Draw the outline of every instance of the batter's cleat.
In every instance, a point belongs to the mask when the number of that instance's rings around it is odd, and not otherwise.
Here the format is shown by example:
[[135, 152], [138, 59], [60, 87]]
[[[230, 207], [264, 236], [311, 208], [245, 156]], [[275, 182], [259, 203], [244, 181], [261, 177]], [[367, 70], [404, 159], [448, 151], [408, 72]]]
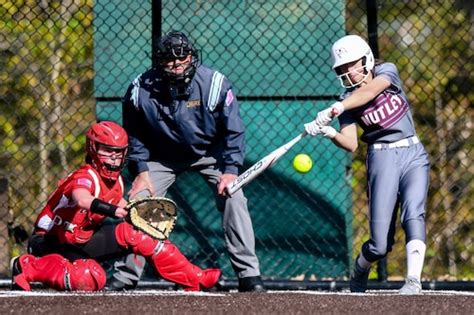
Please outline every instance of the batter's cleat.
[[22, 269], [20, 263], [20, 256], [19, 256], [12, 258], [10, 262], [11, 276], [11, 290], [30, 291], [31, 291], [31, 288], [29, 283], [26, 279], [24, 275], [22, 273]]
[[408, 276], [405, 281], [405, 283], [401, 289], [399, 290], [399, 294], [404, 295], [412, 295], [421, 294], [422, 289], [421, 282], [417, 279], [413, 277]]
[[367, 289], [367, 285], [368, 277], [370, 272], [370, 268], [366, 270], [362, 269], [357, 263], [356, 259], [350, 281], [350, 291], [353, 292], [357, 292], [362, 293], [366, 291]]
[[240, 292], [257, 293], [261, 293], [266, 292], [263, 282], [260, 276], [256, 276], [252, 277], [248, 277], [240, 278], [238, 279], [239, 283], [238, 290]]

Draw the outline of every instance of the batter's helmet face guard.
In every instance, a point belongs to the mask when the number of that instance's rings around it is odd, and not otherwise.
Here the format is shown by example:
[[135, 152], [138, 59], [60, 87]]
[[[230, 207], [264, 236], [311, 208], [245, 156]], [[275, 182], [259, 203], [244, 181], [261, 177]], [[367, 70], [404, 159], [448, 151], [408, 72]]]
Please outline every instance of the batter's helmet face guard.
[[[187, 95], [186, 90], [194, 76], [196, 70], [200, 63], [199, 52], [184, 33], [177, 31], [171, 31], [161, 38], [160, 37], [154, 57], [155, 65], [160, 72], [163, 79], [168, 82], [171, 87], [183, 92]], [[183, 61], [191, 55], [190, 63], [184, 64], [185, 68], [184, 71], [180, 73], [176, 73], [170, 69], [167, 65], [170, 62]]]
[[[101, 177], [109, 180], [116, 181], [125, 165], [128, 149], [128, 136], [126, 132], [122, 127], [115, 123], [110, 121], [102, 121], [91, 126], [86, 135], [86, 150], [90, 161], [93, 166], [99, 173]], [[108, 160], [119, 161], [119, 163], [110, 164], [105, 161]]]
[[[374, 56], [370, 47], [364, 39], [356, 35], [347, 35], [336, 41], [333, 45], [331, 51], [333, 65], [332, 67], [336, 72], [343, 88], [352, 88], [361, 84], [368, 76], [370, 72], [374, 69], [375, 63]], [[358, 72], [362, 71], [365, 77], [357, 82], [352, 82], [348, 72], [342, 73], [340, 66], [358, 61], [358, 60], [362, 59], [362, 69], [352, 70]]]

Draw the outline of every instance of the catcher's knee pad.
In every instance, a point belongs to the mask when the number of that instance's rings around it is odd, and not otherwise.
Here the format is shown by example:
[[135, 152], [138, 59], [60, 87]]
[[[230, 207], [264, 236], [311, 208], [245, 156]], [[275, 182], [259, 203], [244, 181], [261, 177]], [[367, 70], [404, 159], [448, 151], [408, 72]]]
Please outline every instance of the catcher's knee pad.
[[146, 257], [151, 257], [158, 249], [161, 242], [154, 239], [144, 233], [134, 229], [132, 225], [126, 222], [122, 222], [116, 226], [115, 233], [117, 243], [121, 246], [125, 248], [130, 248], [135, 254], [139, 254]]
[[73, 291], [97, 291], [103, 289], [106, 283], [106, 274], [103, 268], [95, 260], [89, 259], [78, 259], [73, 262], [68, 264], [67, 269], [67, 273], [65, 279], [66, 289]]

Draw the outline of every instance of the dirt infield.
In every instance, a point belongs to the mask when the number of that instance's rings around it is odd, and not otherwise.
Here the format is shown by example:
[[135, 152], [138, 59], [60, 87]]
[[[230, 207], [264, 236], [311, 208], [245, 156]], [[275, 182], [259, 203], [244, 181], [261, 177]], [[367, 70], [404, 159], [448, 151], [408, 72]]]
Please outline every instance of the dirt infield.
[[246, 293], [190, 293], [153, 290], [133, 291], [126, 293], [96, 293], [92, 294], [78, 293], [61, 293], [43, 290], [39, 292], [0, 291], [0, 314], [23, 314], [27, 313], [44, 314], [135, 314], [139, 315], [156, 313], [167, 314], [304, 314], [326, 313], [337, 314], [343, 313], [378, 314], [382, 313], [395, 314], [472, 314], [474, 309], [474, 292], [446, 292], [432, 291], [416, 296], [402, 296], [390, 291], [362, 294], [338, 293], [328, 293], [312, 291], [271, 291], [267, 293], [254, 294]]

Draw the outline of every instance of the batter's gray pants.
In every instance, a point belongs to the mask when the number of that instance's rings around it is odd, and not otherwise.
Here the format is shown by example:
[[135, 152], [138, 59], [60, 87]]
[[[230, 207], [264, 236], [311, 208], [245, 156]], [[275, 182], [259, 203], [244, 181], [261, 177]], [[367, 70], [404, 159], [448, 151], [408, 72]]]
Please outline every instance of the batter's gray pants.
[[425, 242], [425, 211], [429, 182], [429, 163], [428, 156], [422, 144], [418, 143], [408, 147], [375, 149], [369, 145], [366, 162], [368, 180], [369, 218], [371, 235], [369, 240], [362, 245], [362, 253], [368, 261], [373, 262], [382, 258], [391, 250], [394, 242], [395, 228], [399, 205], [401, 209], [400, 220], [406, 236], [406, 243], [415, 239]]
[[[220, 197], [217, 193], [217, 184], [222, 172], [218, 169], [216, 159], [212, 157], [204, 157], [192, 164], [180, 165], [166, 165], [159, 162], [148, 162], [149, 172], [153, 185], [156, 190], [152, 195], [159, 196], [165, 196], [168, 189], [175, 181], [177, 176], [181, 173], [188, 170], [200, 172], [199, 173], [213, 191], [217, 208], [222, 214], [222, 225], [225, 237], [225, 242], [230, 258], [231, 265], [239, 278], [258, 276], [260, 275], [259, 262], [255, 252], [255, 238], [251, 220], [247, 206], [247, 201], [241, 189], [229, 198]], [[114, 264], [115, 270], [114, 277], [128, 285], [135, 284], [143, 272], [144, 268], [144, 258], [130, 254], [126, 260], [118, 261]], [[142, 191], [134, 198], [145, 197], [149, 195], [149, 191]]]

